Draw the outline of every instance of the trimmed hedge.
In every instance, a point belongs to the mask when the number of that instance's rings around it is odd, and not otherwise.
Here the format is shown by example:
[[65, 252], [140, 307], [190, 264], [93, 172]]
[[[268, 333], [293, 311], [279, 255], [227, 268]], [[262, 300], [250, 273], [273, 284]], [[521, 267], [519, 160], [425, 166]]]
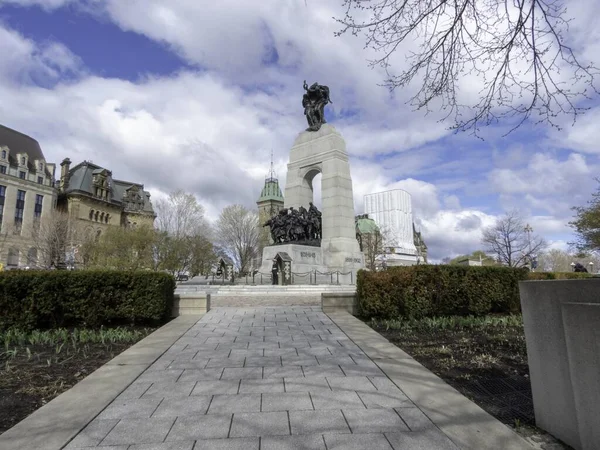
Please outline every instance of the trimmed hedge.
[[169, 319], [173, 305], [175, 281], [171, 275], [156, 272], [86, 271], [9, 271], [0, 273], [0, 331], [10, 328], [16, 328], [24, 330], [74, 326], [97, 327], [101, 325], [125, 323], [133, 324], [162, 323]]
[[570, 272], [532, 272], [528, 274], [528, 280], [554, 280], [577, 279], [583, 279], [595, 277], [592, 273]]
[[394, 267], [382, 272], [359, 271], [357, 279], [357, 290], [360, 314], [364, 317], [386, 319], [402, 316], [413, 318], [454, 315], [482, 315], [490, 313], [514, 313], [520, 311], [520, 300], [518, 288], [519, 281], [528, 279], [528, 270], [499, 267], [477, 267], [442, 265], [419, 265], [407, 267]]

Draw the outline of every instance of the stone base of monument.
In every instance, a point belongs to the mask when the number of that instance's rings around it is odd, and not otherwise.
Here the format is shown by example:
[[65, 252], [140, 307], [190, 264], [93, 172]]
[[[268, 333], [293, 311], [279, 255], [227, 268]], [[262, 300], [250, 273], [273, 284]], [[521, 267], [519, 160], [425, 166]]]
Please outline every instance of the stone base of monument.
[[264, 247], [261, 267], [259, 271], [264, 274], [270, 274], [274, 260], [278, 255], [287, 255], [291, 260], [291, 269], [290, 284], [356, 284], [356, 272], [363, 267], [363, 253], [337, 252], [324, 251], [323, 247], [318, 247], [294, 244], [289, 243]]

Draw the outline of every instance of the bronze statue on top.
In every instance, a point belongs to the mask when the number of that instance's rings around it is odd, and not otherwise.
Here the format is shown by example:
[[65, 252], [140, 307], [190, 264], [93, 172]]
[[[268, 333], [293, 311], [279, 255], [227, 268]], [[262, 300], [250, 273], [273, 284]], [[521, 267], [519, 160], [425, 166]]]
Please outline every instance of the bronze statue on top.
[[303, 96], [302, 104], [304, 108], [304, 112], [309, 126], [305, 131], [317, 131], [320, 129], [321, 125], [327, 123], [324, 114], [324, 108], [328, 103], [332, 103], [329, 96], [329, 90], [328, 86], [320, 85], [316, 82], [309, 87], [308, 86], [305, 79], [303, 87], [307, 91]]

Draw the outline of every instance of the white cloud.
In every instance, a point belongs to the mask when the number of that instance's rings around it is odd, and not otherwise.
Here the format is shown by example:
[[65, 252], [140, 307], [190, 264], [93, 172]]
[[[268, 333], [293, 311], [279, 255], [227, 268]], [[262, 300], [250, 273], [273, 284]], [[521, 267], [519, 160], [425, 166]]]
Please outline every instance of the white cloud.
[[[48, 160], [58, 162], [68, 156], [75, 162], [87, 159], [112, 169], [116, 178], [144, 182], [155, 198], [179, 187], [196, 194], [213, 220], [224, 206], [236, 202], [251, 206], [259, 195], [272, 151], [283, 190], [289, 150], [297, 134], [306, 127], [300, 104], [303, 79], [331, 85], [333, 104], [328, 107], [328, 115], [345, 138], [350, 155], [356, 212], [362, 212], [364, 194], [399, 188], [412, 194], [414, 215], [434, 258], [468, 253], [480, 248], [481, 229], [491, 224], [502, 211], [485, 201], [472, 200], [491, 193], [507, 207], [523, 207], [536, 231], [563, 240], [570, 205], [584, 203], [594, 186], [590, 178], [599, 171], [594, 148], [599, 139], [593, 125], [598, 111], [592, 111], [567, 137], [550, 135], [548, 150], [536, 145], [534, 155], [529, 147], [500, 138], [496, 128], [488, 132], [491, 142], [478, 151], [478, 141], [462, 136], [450, 136], [436, 114], [412, 113], [405, 103], [410, 96], [410, 90], [396, 91], [393, 96], [377, 85], [385, 77], [381, 70], [367, 68], [368, 51], [362, 49], [363, 41], [349, 36], [333, 39], [333, 32], [339, 28], [330, 18], [339, 14], [341, 1], [333, 0], [318, 2], [267, 0], [256, 2], [226, 0], [199, 4], [193, 0], [89, 1], [77, 4], [95, 8], [123, 29], [143, 34], [177, 52], [199, 70], [186, 70], [165, 78], [151, 77], [137, 82], [87, 75], [79, 58], [58, 42], [34, 42], [5, 27], [0, 29], [0, 52], [4, 56], [0, 74], [0, 114], [7, 119], [4, 124], [28, 133], [40, 141]], [[565, 158], [554, 153], [559, 141], [589, 155], [572, 152]], [[49, 9], [76, 2], [25, 0]]]

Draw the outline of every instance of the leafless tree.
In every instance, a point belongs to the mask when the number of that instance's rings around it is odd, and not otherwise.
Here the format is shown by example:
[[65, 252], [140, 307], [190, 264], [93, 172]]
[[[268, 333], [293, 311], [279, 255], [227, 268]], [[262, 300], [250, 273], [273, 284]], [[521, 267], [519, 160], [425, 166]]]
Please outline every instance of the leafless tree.
[[248, 271], [252, 259], [256, 257], [258, 252], [259, 236], [259, 227], [258, 214], [241, 205], [232, 205], [223, 209], [216, 226], [216, 239], [220, 247], [231, 257], [240, 273], [244, 273]]
[[517, 211], [512, 211], [507, 213], [502, 217], [497, 219], [496, 223], [483, 231], [482, 243], [488, 252], [497, 256], [499, 262], [510, 267], [520, 267], [529, 263], [532, 257], [537, 255], [545, 249], [547, 245], [544, 239], [535, 235], [531, 235], [531, 232], [526, 231], [526, 225]]
[[38, 223], [34, 223], [33, 234], [35, 238], [39, 264], [46, 267], [53, 265], [57, 267], [66, 263], [67, 253], [72, 253], [85, 239], [84, 233], [82, 228], [73, 217], [66, 212], [58, 210], [53, 210], [41, 218]]
[[205, 233], [208, 225], [204, 219], [204, 208], [197, 201], [194, 195], [186, 193], [181, 190], [177, 190], [169, 195], [168, 199], [161, 199], [155, 202], [155, 210], [157, 214], [156, 222], [157, 228], [161, 231], [166, 231], [171, 237], [180, 238], [194, 236]]
[[[455, 122], [452, 128], [458, 131], [471, 131], [476, 136], [481, 125], [488, 125], [507, 119], [512, 127], [508, 134], [530, 118], [560, 128], [559, 116], [571, 116], [573, 121], [587, 108], [581, 105], [581, 100], [598, 94], [596, 79], [598, 68], [591, 63], [582, 62], [567, 38], [571, 19], [566, 16], [566, 1], [557, 0], [342, 0], [346, 16], [337, 19], [342, 26], [337, 35], [349, 32], [355, 35], [365, 34], [366, 47], [374, 50], [381, 56], [369, 62], [372, 67], [382, 66], [388, 75], [383, 84], [391, 90], [407, 86], [414, 80], [419, 80], [420, 87], [410, 101], [413, 107], [430, 111], [433, 105], [439, 104], [442, 111]], [[482, 84], [477, 100], [463, 104], [460, 99], [460, 84], [467, 76]], [[396, 73], [391, 63], [396, 51], [408, 65]]]

